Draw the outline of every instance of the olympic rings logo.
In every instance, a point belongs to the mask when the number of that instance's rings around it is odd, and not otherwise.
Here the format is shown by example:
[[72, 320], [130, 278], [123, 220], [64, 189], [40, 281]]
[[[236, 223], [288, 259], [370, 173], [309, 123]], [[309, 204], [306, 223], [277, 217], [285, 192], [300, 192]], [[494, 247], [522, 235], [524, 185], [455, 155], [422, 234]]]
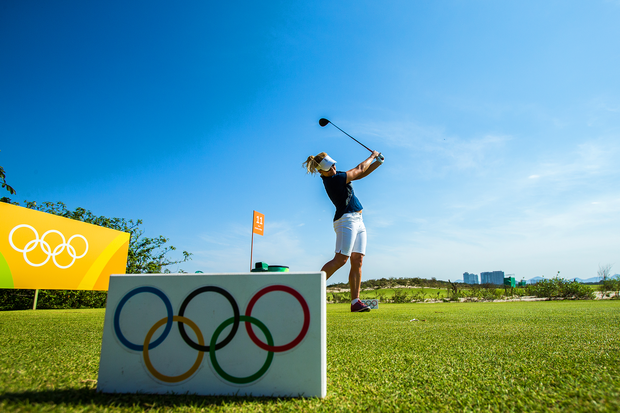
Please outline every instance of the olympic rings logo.
[[[14, 227], [9, 234], [9, 242], [12, 248], [18, 252], [23, 253], [24, 260], [31, 266], [38, 267], [45, 265], [51, 258], [56, 266], [61, 269], [66, 269], [72, 266], [76, 260], [84, 257], [88, 251], [88, 242], [85, 237], [79, 234], [74, 235], [67, 240], [63, 234], [56, 230], [50, 230], [46, 232], [39, 239], [39, 234], [35, 228], [27, 224], [21, 224]], [[21, 249], [16, 246], [13, 241], [13, 234], [20, 228], [29, 228], [34, 234], [34, 239], [30, 241]], [[29, 260], [27, 254], [35, 249], [39, 245], [41, 249], [48, 257], [41, 263], [34, 263]], [[49, 243], [44, 240], [51, 233], [57, 234], [61, 237], [62, 243], [58, 245], [52, 250]], [[85, 244], [84, 252], [78, 256], [75, 249], [70, 243], [76, 238], [81, 238]], [[55, 258], [66, 249], [68, 254], [72, 259], [71, 263], [67, 265], [60, 265]]]
[[376, 299], [364, 299], [366, 300], [361, 300], [363, 303], [372, 308], [377, 308], [378, 306], [378, 300]]
[[[249, 301], [244, 315], [241, 315], [236, 301], [230, 293], [222, 288], [214, 286], [207, 286], [196, 289], [186, 297], [180, 307], [178, 315], [173, 315], [172, 304], [166, 295], [160, 290], [154, 287], [145, 286], [136, 288], [130, 291], [119, 301], [114, 314], [114, 332], [119, 341], [128, 349], [141, 352], [146, 367], [153, 376], [163, 382], [170, 383], [178, 383], [191, 377], [198, 369], [202, 363], [205, 353], [208, 353], [212, 367], [219, 376], [230, 383], [242, 385], [251, 383], [257, 380], [267, 372], [274, 358], [274, 353], [283, 352], [293, 349], [303, 340], [308, 331], [310, 323], [310, 312], [307, 302], [299, 292], [290, 287], [282, 285], [273, 285], [264, 288], [257, 292]], [[291, 342], [281, 345], [275, 345], [273, 337], [265, 324], [251, 315], [256, 302], [266, 294], [275, 291], [285, 292], [296, 298], [303, 310], [303, 324], [300, 332]], [[167, 316], [156, 322], [150, 329], [146, 335], [143, 343], [134, 343], [130, 341], [123, 335], [120, 325], [120, 318], [123, 307], [131, 297], [143, 293], [152, 293], [162, 300], [166, 308]], [[247, 333], [253, 343], [260, 348], [268, 352], [267, 357], [262, 367], [254, 374], [244, 377], [237, 377], [225, 372], [217, 360], [216, 351], [223, 348], [231, 342], [237, 333], [241, 322], [245, 323]], [[198, 351], [198, 355], [194, 363], [185, 373], [175, 376], [165, 375], [156, 370], [150, 360], [149, 351], [157, 347], [166, 339], [172, 328], [173, 322], [177, 322], [180, 334], [184, 342], [189, 346]], [[234, 315], [221, 323], [215, 330], [207, 345], [201, 331], [193, 321], [184, 316], [187, 306], [197, 295], [212, 292], [222, 295], [231, 305]], [[258, 327], [265, 336], [267, 343], [260, 340], [254, 332], [252, 325]], [[193, 341], [186, 333], [185, 324], [193, 330], [198, 342]], [[229, 324], [233, 327], [225, 338], [218, 342], [220, 336]], [[155, 340], [151, 341], [156, 331], [165, 324], [164, 330]]]

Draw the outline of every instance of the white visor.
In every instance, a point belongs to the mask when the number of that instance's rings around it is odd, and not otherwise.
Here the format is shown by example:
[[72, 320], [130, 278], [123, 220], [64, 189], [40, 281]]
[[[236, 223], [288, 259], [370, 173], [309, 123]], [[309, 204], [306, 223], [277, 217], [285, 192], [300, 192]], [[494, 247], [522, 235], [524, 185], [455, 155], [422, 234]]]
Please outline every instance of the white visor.
[[336, 164], [336, 161], [332, 159], [329, 155], [326, 155], [324, 159], [319, 163], [318, 169], [324, 171], [328, 171], [332, 166], [332, 165]]

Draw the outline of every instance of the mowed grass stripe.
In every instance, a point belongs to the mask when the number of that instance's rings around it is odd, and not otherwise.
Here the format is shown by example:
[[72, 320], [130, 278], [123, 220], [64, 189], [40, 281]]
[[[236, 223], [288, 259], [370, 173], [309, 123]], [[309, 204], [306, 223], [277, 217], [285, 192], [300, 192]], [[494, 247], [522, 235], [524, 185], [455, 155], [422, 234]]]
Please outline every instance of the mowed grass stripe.
[[348, 305], [328, 305], [328, 397], [322, 400], [146, 395], [106, 395], [95, 392], [104, 310], [57, 310], [0, 312], [0, 411], [42, 412], [47, 411], [177, 411], [331, 411], [523, 411], [620, 411], [620, 301], [546, 301], [541, 302], [405, 304], [380, 304], [380, 309], [369, 313], [351, 314]]

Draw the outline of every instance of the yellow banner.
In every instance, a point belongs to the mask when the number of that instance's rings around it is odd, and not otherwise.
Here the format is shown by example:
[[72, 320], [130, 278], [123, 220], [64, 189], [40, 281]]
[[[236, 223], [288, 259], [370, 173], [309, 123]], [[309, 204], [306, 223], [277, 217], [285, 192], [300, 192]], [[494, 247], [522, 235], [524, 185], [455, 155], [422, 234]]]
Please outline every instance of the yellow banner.
[[0, 202], [0, 288], [33, 289], [94, 290], [107, 290], [110, 274], [125, 274], [130, 234], [34, 210]]

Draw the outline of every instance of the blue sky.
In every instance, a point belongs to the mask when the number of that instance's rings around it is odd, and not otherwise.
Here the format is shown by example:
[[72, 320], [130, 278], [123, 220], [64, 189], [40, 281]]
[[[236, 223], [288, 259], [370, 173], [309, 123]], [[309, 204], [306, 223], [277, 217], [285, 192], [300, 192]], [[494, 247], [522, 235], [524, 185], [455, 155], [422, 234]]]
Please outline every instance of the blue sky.
[[[176, 248], [194, 253], [192, 261], [170, 270], [240, 273], [249, 269], [252, 210], [266, 214], [265, 236], [255, 236], [254, 259], [289, 266], [292, 271], [316, 271], [334, 255], [333, 208], [318, 177], [307, 176], [300, 165], [307, 156], [326, 150], [344, 171], [358, 165], [369, 153], [333, 127], [320, 128], [318, 119], [325, 116], [368, 146], [384, 153], [387, 162], [368, 178], [354, 183], [370, 238], [362, 279], [397, 277], [462, 279], [462, 273], [501, 270], [527, 280], [536, 276], [593, 277], [599, 265], [614, 264], [612, 274], [620, 269], [620, 200], [618, 158], [620, 151], [620, 52], [620, 1], [325, 1], [237, 2], [70, 1], [4, 1], [0, 7], [0, 164], [5, 168], [8, 183], [17, 190], [16, 201], [63, 201], [70, 208], [83, 207], [98, 215], [143, 220], [147, 236], [165, 235]], [[349, 268], [338, 271], [327, 283], [347, 281]]]

